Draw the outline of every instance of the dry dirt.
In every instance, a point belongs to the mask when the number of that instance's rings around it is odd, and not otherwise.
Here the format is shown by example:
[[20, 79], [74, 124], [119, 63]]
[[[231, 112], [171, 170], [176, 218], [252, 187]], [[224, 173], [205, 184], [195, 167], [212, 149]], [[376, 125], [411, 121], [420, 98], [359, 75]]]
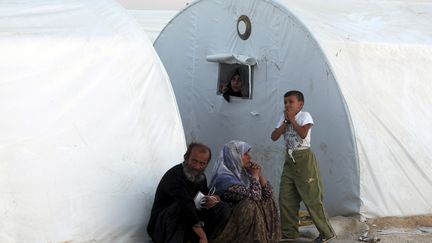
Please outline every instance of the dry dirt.
[[432, 216], [415, 216], [413, 217], [399, 218], [395, 217], [379, 218], [380, 219], [369, 220], [366, 222], [370, 228], [369, 234], [372, 236], [376, 236], [382, 240], [379, 242], [407, 242], [418, 243], [416, 242], [425, 243], [432, 243]]
[[[394, 217], [390, 217], [374, 219], [369, 219], [365, 221], [361, 221], [358, 217], [337, 217], [331, 218], [332, 225], [338, 236], [332, 243], [340, 243], [344, 242], [348, 243], [363, 242], [397, 243], [432, 243], [432, 215], [430, 216], [419, 216], [402, 218]], [[299, 227], [302, 237], [293, 242], [301, 243], [310, 242], [319, 234], [313, 225]], [[360, 240], [361, 237], [363, 241]]]

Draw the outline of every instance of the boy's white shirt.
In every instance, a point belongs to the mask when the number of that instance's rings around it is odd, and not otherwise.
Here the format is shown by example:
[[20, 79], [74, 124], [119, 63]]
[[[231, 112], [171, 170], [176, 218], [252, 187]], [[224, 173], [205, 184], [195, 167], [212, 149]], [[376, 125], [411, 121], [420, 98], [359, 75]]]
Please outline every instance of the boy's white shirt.
[[[303, 149], [310, 148], [311, 132], [312, 128], [309, 129], [307, 134], [305, 138], [303, 140], [293, 128], [292, 124], [288, 124], [286, 131], [284, 133], [284, 138], [286, 146], [287, 149], [296, 150], [301, 150]], [[295, 119], [297, 123], [301, 126], [303, 126], [307, 124], [314, 124], [311, 116], [308, 112], [300, 111], [300, 112], [296, 114]], [[285, 116], [283, 112], [282, 112], [281, 116], [275, 128], [279, 128], [283, 123], [285, 119]]]

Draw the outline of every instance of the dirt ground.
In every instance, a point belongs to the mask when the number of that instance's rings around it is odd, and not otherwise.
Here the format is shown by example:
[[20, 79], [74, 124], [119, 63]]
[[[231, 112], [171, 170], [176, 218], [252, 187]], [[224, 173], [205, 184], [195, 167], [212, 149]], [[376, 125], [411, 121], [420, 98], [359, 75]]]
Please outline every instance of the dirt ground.
[[366, 222], [370, 228], [369, 234], [372, 236], [376, 236], [382, 240], [379, 242], [410, 242], [415, 243], [419, 242], [432, 243], [432, 216], [416, 216], [414, 217], [400, 218], [392, 217], [382, 218], [378, 219], [370, 220]]
[[[375, 219], [361, 220], [357, 217], [335, 217], [330, 220], [338, 238], [330, 242], [336, 243], [340, 243], [344, 242], [348, 243], [359, 242], [406, 243], [432, 243], [432, 215], [428, 216], [419, 216], [402, 218], [394, 217], [390, 217]], [[300, 233], [301, 237], [295, 241], [301, 243], [310, 242], [319, 234], [313, 225], [309, 225], [300, 227]]]

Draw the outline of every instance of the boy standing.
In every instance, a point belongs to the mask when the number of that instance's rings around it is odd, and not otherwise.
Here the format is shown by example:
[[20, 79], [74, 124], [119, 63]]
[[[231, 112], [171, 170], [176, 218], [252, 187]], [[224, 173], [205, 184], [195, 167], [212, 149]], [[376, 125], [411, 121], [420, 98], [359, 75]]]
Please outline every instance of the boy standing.
[[336, 236], [329, 222], [327, 215], [323, 206], [323, 197], [322, 184], [319, 170], [314, 153], [310, 150], [311, 130], [313, 123], [311, 115], [307, 112], [302, 111], [304, 104], [304, 95], [299, 91], [294, 90], [286, 93], [284, 97], [285, 110], [271, 135], [271, 139], [276, 142], [283, 133], [286, 146], [287, 152], [281, 178], [279, 200], [282, 230], [282, 239], [294, 239], [299, 236], [298, 225], [298, 213], [301, 200], [305, 204], [314, 223], [320, 233], [319, 237], [314, 240], [314, 242], [327, 242], [336, 237]]

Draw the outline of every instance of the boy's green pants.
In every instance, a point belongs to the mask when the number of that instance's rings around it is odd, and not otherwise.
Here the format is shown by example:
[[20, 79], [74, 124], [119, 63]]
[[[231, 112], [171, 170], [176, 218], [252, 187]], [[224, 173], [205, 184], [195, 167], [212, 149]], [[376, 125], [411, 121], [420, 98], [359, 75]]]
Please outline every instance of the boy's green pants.
[[330, 238], [335, 234], [329, 222], [327, 215], [323, 206], [323, 195], [322, 184], [319, 170], [314, 153], [309, 149], [294, 151], [292, 155], [294, 162], [288, 152], [287, 153], [281, 179], [279, 201], [281, 218], [282, 234], [282, 238], [297, 238], [299, 235], [298, 226], [299, 218], [298, 213], [301, 200], [305, 204], [314, 223], [321, 235], [325, 238]]

